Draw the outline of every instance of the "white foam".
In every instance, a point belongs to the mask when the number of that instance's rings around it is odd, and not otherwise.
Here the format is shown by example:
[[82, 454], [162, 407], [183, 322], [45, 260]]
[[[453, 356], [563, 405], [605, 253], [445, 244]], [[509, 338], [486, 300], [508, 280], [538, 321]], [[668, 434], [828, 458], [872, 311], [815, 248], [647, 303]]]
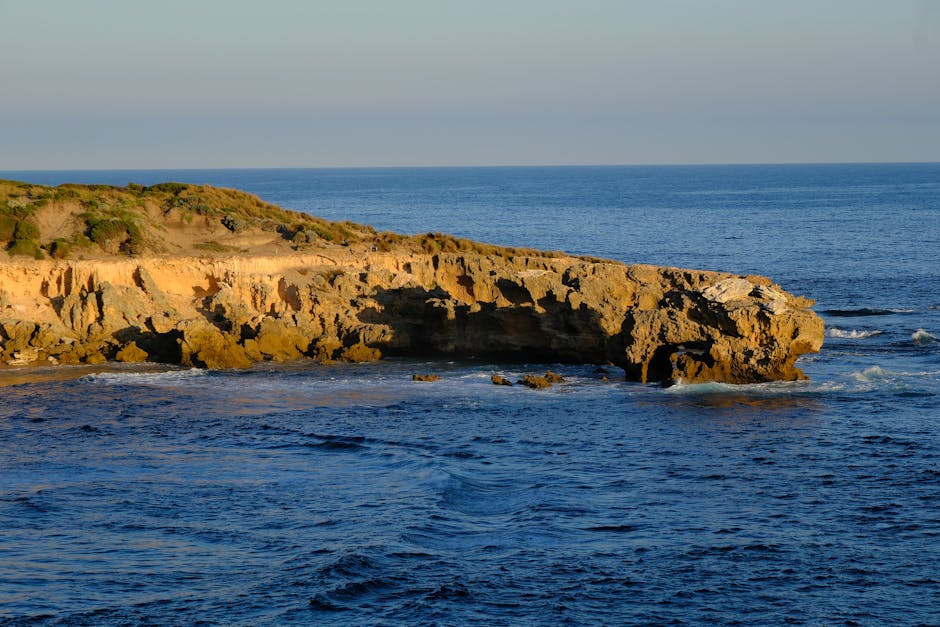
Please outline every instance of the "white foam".
[[664, 393], [674, 395], [729, 397], [737, 396], [754, 399], [852, 393], [866, 393], [883, 389], [916, 389], [923, 384], [925, 379], [933, 379], [940, 376], [940, 371], [894, 371], [875, 365], [859, 371], [849, 373], [845, 380], [774, 382], [742, 385], [721, 383], [677, 384], [665, 389]]
[[884, 380], [894, 377], [896, 373], [888, 371], [879, 366], [870, 366], [862, 371], [850, 373], [850, 376], [856, 381], [862, 383], [867, 383], [875, 381]]
[[695, 394], [718, 393], [729, 391], [732, 386], [729, 384], [717, 383], [713, 382], [693, 384], [685, 383], [680, 379], [672, 385], [664, 389], [664, 392], [668, 394]]
[[806, 390], [807, 381], [775, 382], [747, 384], [738, 384], [711, 382], [699, 383], [685, 383], [680, 380], [664, 390], [666, 394], [686, 395], [716, 395], [727, 394], [751, 396], [779, 395], [780, 394]]
[[160, 385], [171, 384], [206, 376], [207, 370], [193, 368], [186, 370], [146, 371], [131, 371], [127, 372], [111, 371], [92, 374], [81, 377], [79, 381], [87, 383], [94, 383], [110, 385]]
[[896, 382], [903, 379], [914, 379], [935, 377], [940, 375], [940, 371], [897, 371], [887, 370], [879, 366], [871, 366], [861, 371], [850, 373], [851, 378], [860, 383], [891, 382]]
[[835, 327], [831, 327], [826, 330], [826, 336], [831, 338], [846, 339], [864, 339], [876, 336], [884, 332], [880, 330], [858, 330], [856, 329], [846, 330]]
[[912, 342], [917, 345], [926, 345], [938, 341], [938, 338], [927, 331], [926, 329], [920, 328], [913, 333], [911, 337]]

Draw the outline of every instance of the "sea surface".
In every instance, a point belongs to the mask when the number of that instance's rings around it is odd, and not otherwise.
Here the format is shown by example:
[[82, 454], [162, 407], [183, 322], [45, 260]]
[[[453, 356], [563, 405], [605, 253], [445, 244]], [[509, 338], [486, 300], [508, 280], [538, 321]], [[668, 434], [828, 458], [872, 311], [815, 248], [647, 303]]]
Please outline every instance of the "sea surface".
[[[199, 625], [557, 625], [561, 624], [750, 625], [937, 625], [940, 613], [940, 164], [848, 165], [162, 171], [4, 172], [0, 177], [48, 184], [183, 181], [241, 188], [289, 208], [407, 233], [440, 231], [501, 244], [539, 247], [637, 262], [769, 275], [786, 289], [814, 298], [828, 329], [823, 351], [800, 361], [812, 381], [741, 386], [681, 385], [667, 389], [623, 381], [619, 369], [580, 365], [391, 360], [365, 365], [266, 364], [244, 372], [199, 371], [158, 366], [7, 369], [0, 376], [0, 625]], [[514, 377], [550, 368], [568, 380], [544, 392], [490, 385], [491, 373]], [[440, 374], [434, 384], [410, 381], [420, 371]]]

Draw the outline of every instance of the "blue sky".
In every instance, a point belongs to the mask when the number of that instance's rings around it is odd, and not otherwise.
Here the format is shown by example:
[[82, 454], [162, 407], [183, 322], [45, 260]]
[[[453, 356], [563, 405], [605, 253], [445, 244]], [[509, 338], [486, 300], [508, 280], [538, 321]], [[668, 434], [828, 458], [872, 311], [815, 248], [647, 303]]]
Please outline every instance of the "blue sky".
[[126, 0], [0, 0], [0, 169], [395, 166], [399, 165], [713, 163], [870, 161], [940, 161], [940, 2], [933, 0], [790, 0], [783, 2], [748, 0], [477, 0], [316, 1], [164, 0], [158, 3]]

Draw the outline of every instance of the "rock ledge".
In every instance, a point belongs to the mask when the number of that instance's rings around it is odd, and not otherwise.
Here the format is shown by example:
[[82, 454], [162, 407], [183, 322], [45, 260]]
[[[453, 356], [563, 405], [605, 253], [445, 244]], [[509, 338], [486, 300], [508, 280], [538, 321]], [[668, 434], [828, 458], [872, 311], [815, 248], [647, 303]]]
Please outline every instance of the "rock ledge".
[[0, 263], [0, 362], [8, 364], [43, 363], [99, 363], [104, 360], [155, 361], [211, 368], [245, 368], [258, 361], [302, 359], [366, 361], [386, 355], [477, 357], [501, 361], [611, 363], [623, 368], [629, 380], [746, 383], [804, 378], [795, 363], [799, 355], [819, 351], [823, 340], [823, 321], [809, 309], [813, 302], [787, 293], [767, 278], [589, 260], [583, 258], [490, 255], [465, 252], [349, 251], [324, 255], [313, 253], [272, 256], [116, 258], [92, 261], [19, 260]]

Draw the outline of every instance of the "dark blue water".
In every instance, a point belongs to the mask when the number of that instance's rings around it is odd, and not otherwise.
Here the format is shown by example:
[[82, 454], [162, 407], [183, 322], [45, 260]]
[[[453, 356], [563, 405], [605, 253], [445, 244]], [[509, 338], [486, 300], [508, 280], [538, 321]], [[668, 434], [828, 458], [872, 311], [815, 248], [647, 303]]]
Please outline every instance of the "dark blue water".
[[[39, 182], [151, 183], [171, 179], [243, 188], [289, 207], [405, 232], [442, 231], [499, 243], [553, 248], [632, 261], [768, 274], [789, 290], [815, 297], [829, 333], [822, 352], [801, 362], [812, 382], [747, 386], [680, 386], [666, 390], [602, 377], [592, 366], [556, 366], [569, 380], [545, 392], [491, 386], [489, 375], [544, 371], [542, 365], [392, 361], [368, 365], [259, 367], [249, 372], [206, 372], [158, 368], [66, 369], [0, 373], [0, 498], [0, 622], [64, 624], [682, 624], [937, 624], [940, 620], [940, 276], [940, 164], [775, 166], [7, 173], [0, 176]], [[412, 383], [411, 373], [433, 371], [443, 376], [437, 383]]]

